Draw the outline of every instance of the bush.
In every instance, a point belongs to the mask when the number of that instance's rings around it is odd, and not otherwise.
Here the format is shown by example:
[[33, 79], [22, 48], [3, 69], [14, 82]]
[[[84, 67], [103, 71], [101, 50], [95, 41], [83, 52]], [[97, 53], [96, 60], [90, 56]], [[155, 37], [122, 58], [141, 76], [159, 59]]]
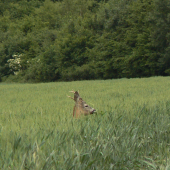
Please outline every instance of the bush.
[[73, 66], [68, 69], [63, 71], [61, 74], [61, 79], [66, 81], [79, 80], [90, 80], [95, 78], [95, 74], [94, 69], [93, 67], [87, 64], [80, 66]]

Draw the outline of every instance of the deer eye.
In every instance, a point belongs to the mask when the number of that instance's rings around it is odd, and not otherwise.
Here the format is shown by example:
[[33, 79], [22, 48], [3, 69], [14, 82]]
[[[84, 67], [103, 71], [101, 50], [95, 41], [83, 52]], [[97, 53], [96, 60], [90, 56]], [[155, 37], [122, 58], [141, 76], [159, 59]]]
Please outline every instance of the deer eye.
[[88, 105], [86, 104], [83, 106], [88, 107]]

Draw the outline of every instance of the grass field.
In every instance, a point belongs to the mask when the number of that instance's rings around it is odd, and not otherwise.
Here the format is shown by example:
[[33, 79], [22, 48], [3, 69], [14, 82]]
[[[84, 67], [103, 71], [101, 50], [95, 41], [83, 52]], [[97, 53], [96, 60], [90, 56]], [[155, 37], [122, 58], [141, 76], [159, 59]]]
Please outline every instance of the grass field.
[[[105, 80], [89, 81], [64, 82], [52, 83], [30, 84], [0, 84], [0, 94], [1, 98], [0, 103], [0, 170], [16, 170], [33, 169], [37, 170], [41, 169], [46, 170], [62, 169], [70, 170], [74, 169], [78, 170], [93, 169], [105, 170], [112, 169], [155, 169], [166, 170], [170, 169], [170, 77], [151, 77], [153, 78], [131, 79]], [[86, 102], [97, 110], [96, 114], [75, 119], [72, 116], [74, 101], [68, 98], [67, 95], [74, 95], [69, 93], [70, 90], [79, 90], [80, 95]]]

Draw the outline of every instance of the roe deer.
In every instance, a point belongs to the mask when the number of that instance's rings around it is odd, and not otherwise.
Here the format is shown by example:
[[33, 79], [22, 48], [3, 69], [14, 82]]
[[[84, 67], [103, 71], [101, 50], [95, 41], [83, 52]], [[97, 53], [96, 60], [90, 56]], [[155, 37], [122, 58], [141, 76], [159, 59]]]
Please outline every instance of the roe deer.
[[73, 111], [73, 117], [76, 117], [77, 118], [81, 116], [82, 115], [86, 115], [93, 114], [96, 110], [88, 105], [85, 101], [82, 100], [84, 99], [82, 99], [77, 91], [69, 91], [73, 93], [74, 93], [74, 98], [70, 97], [72, 96], [67, 96], [70, 98], [74, 100], [75, 101], [75, 105]]

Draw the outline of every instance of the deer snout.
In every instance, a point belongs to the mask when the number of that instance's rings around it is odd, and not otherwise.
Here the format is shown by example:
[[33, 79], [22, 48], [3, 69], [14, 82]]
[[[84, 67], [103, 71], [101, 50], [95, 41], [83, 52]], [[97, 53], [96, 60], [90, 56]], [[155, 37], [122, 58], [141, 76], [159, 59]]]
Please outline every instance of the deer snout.
[[97, 111], [93, 108], [92, 109], [90, 112], [90, 114], [92, 114]]

